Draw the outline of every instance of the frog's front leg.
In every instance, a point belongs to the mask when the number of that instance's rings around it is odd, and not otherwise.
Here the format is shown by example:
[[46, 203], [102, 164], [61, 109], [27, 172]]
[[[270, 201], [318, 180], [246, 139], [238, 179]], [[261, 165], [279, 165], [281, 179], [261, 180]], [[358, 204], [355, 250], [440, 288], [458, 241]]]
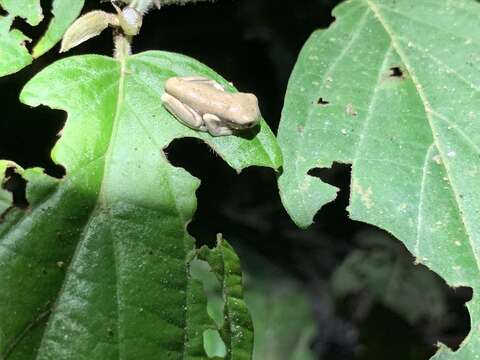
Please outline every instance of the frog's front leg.
[[201, 116], [193, 109], [172, 96], [166, 93], [164, 93], [161, 98], [162, 102], [168, 111], [178, 119], [182, 123], [191, 128], [202, 131], [208, 131]]
[[209, 133], [213, 136], [225, 136], [230, 135], [233, 133], [231, 129], [225, 126], [224, 123], [218, 116], [211, 114], [207, 113], [203, 115], [203, 120], [206, 127]]

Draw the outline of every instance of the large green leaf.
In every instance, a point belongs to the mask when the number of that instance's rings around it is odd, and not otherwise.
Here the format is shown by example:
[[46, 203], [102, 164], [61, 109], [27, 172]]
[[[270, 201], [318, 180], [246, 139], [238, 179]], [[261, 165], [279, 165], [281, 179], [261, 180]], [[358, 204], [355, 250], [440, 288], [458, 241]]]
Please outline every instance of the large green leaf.
[[279, 134], [279, 141], [285, 155], [284, 172], [279, 180], [282, 199], [290, 215], [302, 227], [309, 226], [318, 208], [335, 197], [336, 189], [307, 173], [314, 167], [327, 168], [336, 162], [353, 164], [349, 211], [351, 218], [374, 224], [390, 232], [403, 241], [420, 262], [435, 270], [453, 286], [467, 285], [474, 289], [474, 297], [469, 306], [472, 319], [472, 332], [456, 354], [442, 347], [435, 359], [473, 359], [480, 356], [480, 338], [478, 331], [480, 324], [479, 274], [480, 232], [480, 73], [479, 69], [480, 37], [480, 5], [472, 0], [352, 0], [340, 5], [334, 13], [337, 20], [328, 30], [315, 32], [304, 47], [289, 83]]
[[[161, 105], [164, 81], [171, 76], [204, 75], [221, 82], [230, 92], [235, 90], [216, 73], [191, 58], [175, 54], [154, 51], [131, 56], [120, 62], [107, 57], [93, 55], [67, 58], [46, 68], [28, 83], [21, 94], [21, 100], [30, 106], [46, 105], [54, 109], [64, 109], [69, 114], [63, 134], [52, 151], [52, 159], [66, 168], [66, 176], [61, 179], [50, 178], [39, 169], [16, 170], [27, 180], [28, 211], [13, 210], [8, 212], [0, 229], [0, 356], [15, 359], [204, 359], [203, 330], [215, 325], [207, 315], [205, 297], [199, 283], [190, 278], [189, 264], [195, 245], [186, 228], [196, 207], [195, 192], [200, 182], [184, 170], [169, 163], [163, 150], [176, 137], [194, 137], [204, 140], [237, 171], [252, 165], [279, 167], [282, 160], [275, 139], [263, 119], [259, 128], [243, 135], [214, 138], [181, 125]], [[238, 334], [249, 331], [240, 327]], [[229, 355], [230, 360], [243, 358]], [[237, 266], [234, 259], [228, 266]], [[248, 352], [250, 342], [242, 351]]]
[[23, 17], [30, 25], [35, 26], [41, 22], [43, 18], [42, 10], [40, 6], [40, 0], [0, 0], [0, 6], [9, 13], [7, 16], [0, 16], [0, 76], [4, 76], [18, 71], [31, 63], [33, 59], [40, 56], [49, 50], [60, 40], [70, 24], [76, 19], [84, 5], [84, 0], [54, 0], [52, 4], [54, 17], [52, 19], [46, 32], [35, 47], [33, 51], [33, 58], [25, 46], [26, 42], [31, 40], [19, 30], [11, 29], [12, 22], [15, 17]]

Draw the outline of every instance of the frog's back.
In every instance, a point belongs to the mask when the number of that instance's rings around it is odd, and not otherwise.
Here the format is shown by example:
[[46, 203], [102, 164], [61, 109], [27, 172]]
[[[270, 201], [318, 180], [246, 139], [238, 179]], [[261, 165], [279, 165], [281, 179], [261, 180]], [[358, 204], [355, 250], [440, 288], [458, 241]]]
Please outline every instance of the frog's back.
[[165, 84], [165, 90], [183, 103], [191, 107], [201, 114], [208, 113], [216, 114], [217, 113], [227, 111], [229, 101], [225, 100], [231, 96], [231, 94], [215, 88], [211, 85], [200, 82], [191, 81], [187, 81], [179, 77], [174, 77], [167, 80]]
[[256, 122], [261, 115], [258, 106], [258, 101], [255, 95], [247, 93], [230, 93], [216, 88], [210, 84], [204, 82], [188, 81], [179, 77], [174, 77], [167, 80], [165, 84], [165, 90], [183, 103], [189, 106], [201, 115], [208, 113], [216, 115], [222, 118], [239, 124]]

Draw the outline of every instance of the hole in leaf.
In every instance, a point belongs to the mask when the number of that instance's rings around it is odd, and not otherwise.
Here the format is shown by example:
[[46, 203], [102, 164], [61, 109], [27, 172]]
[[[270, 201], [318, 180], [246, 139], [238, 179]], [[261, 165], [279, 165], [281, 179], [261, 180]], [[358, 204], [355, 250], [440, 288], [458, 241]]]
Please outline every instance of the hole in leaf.
[[225, 303], [222, 294], [221, 285], [218, 279], [212, 271], [210, 266], [206, 261], [195, 259], [190, 262], [190, 273], [193, 279], [200, 281], [203, 285], [204, 290], [207, 297], [207, 311], [209, 315], [215, 322], [219, 328], [223, 326], [224, 320], [224, 311]]
[[26, 48], [31, 52], [34, 46], [45, 33], [47, 29], [49, 24], [53, 17], [52, 11], [52, 1], [46, 0], [40, 0], [43, 16], [42, 21], [37, 25], [33, 26], [28, 24], [26, 20], [18, 16], [14, 18], [11, 28], [21, 31], [25, 35], [32, 40], [25, 43]]
[[224, 210], [226, 205], [231, 201], [231, 197], [236, 198], [238, 194], [232, 194], [231, 186], [238, 180], [238, 176], [235, 171], [226, 164], [209, 146], [199, 139], [187, 138], [181, 139], [176, 139], [169, 145], [165, 151], [170, 162], [175, 166], [183, 168], [193, 175], [201, 180], [201, 185], [196, 193], [198, 200], [198, 207], [192, 222], [188, 226], [188, 231], [197, 240], [197, 246], [207, 245], [212, 248], [216, 246], [216, 233], [228, 233], [230, 223], [225, 218]]
[[5, 10], [0, 6], [0, 16], [4, 17], [8, 15], [8, 12]]
[[[189, 263], [190, 274], [192, 278], [201, 282], [207, 299], [207, 312], [214, 321], [217, 327], [220, 328], [224, 325], [224, 310], [225, 304], [220, 283], [218, 279], [212, 271], [210, 266], [206, 261], [195, 259]], [[217, 329], [210, 329], [203, 332], [204, 350], [209, 358], [224, 358], [227, 353], [226, 346]]]
[[8, 168], [6, 172], [6, 180], [2, 186], [5, 189], [12, 193], [13, 199], [13, 206], [24, 210], [28, 208], [29, 204], [26, 198], [26, 187], [27, 183], [25, 179], [21, 178], [23, 177], [17, 173], [14, 168]]
[[448, 324], [445, 329], [439, 337], [439, 341], [443, 343], [455, 351], [458, 350], [463, 340], [467, 337], [471, 330], [470, 326], [471, 322], [470, 316], [467, 307], [464, 305], [471, 300], [473, 296], [473, 290], [469, 287], [448, 288], [447, 289], [447, 295], [448, 315], [447, 313]]
[[334, 296], [338, 313], [347, 318], [359, 329], [359, 342], [362, 346], [360, 358], [393, 358], [387, 355], [392, 346], [401, 349], [393, 359], [406, 359], [408, 352], [422, 352], [422, 358], [430, 358], [436, 351], [435, 344], [439, 341], [456, 350], [467, 334], [469, 330], [464, 326], [469, 323], [469, 317], [464, 304], [472, 296], [468, 288], [451, 289], [440, 277], [423, 265], [414, 265], [413, 257], [402, 243], [383, 231], [369, 228], [358, 233], [354, 241], [355, 247], [335, 271], [330, 284]]
[[[349, 272], [359, 281], [352, 281], [357, 289], [342, 300], [336, 300], [333, 305], [335, 310], [328, 311], [328, 307], [319, 303], [315, 314], [322, 323], [329, 322], [331, 330], [325, 331], [322, 336], [315, 339], [314, 348], [326, 359], [338, 359], [340, 349], [352, 353], [347, 356], [363, 359], [384, 358], [404, 360], [414, 353], [420, 354], [419, 358], [430, 358], [437, 350], [436, 343], [441, 342], [455, 351], [470, 332], [470, 318], [465, 303], [473, 296], [469, 288], [451, 288], [437, 275], [422, 265], [413, 266], [414, 258], [398, 240], [372, 226], [348, 219], [346, 208], [349, 204], [351, 166], [334, 162], [331, 168], [313, 169], [307, 173], [341, 189], [336, 200], [324, 206], [315, 217], [315, 224], [307, 231], [311, 233], [312, 241], [316, 241], [318, 250], [312, 248], [309, 256], [321, 251], [315, 273], [334, 273], [348, 258], [361, 249], [354, 239], [360, 232], [367, 231], [380, 234], [383, 238], [381, 244], [390, 243], [396, 250], [388, 256], [382, 249], [382, 245], [367, 245], [367, 249], [372, 251], [372, 271], [375, 276], [368, 276], [358, 271]], [[381, 279], [388, 273], [380, 268], [382, 257], [392, 263], [397, 264], [400, 260], [411, 268], [406, 272], [396, 270], [396, 279], [389, 281], [389, 287], [394, 289], [400, 287], [406, 290], [402, 296], [389, 297], [398, 305], [394, 308], [390, 302], [386, 304], [376, 300], [382, 292], [372, 288], [382, 283]], [[426, 294], [424, 289], [429, 287], [423, 283], [426, 276], [435, 283], [436, 294], [432, 296], [433, 290]], [[397, 310], [399, 303], [410, 308], [408, 315]], [[354, 336], [347, 337], [345, 328], [346, 323]], [[394, 347], [399, 349], [393, 358], [389, 352]], [[360, 287], [359, 282], [366, 283], [369, 278], [371, 283]], [[404, 296], [408, 292], [417, 296]], [[342, 286], [346, 286], [346, 281], [341, 281]], [[321, 286], [317, 291], [326, 291]], [[323, 235], [321, 243], [317, 239]]]
[[317, 104], [324, 106], [328, 105], [330, 102], [321, 97], [317, 100]]
[[[17, 16], [13, 20], [11, 27], [11, 29], [19, 30], [20, 31], [24, 34], [31, 39], [33, 38], [32, 33], [33, 27], [27, 23], [25, 19], [22, 18]], [[27, 48], [29, 52], [30, 52], [33, 46], [31, 41], [26, 40], [23, 45]]]
[[[342, 238], [348, 241], [358, 231], [366, 225], [356, 221], [350, 220], [347, 210], [349, 204], [350, 190], [350, 181], [351, 165], [334, 162], [330, 168], [314, 168], [308, 171], [309, 175], [319, 178], [322, 181], [340, 189], [335, 200], [325, 205], [315, 216], [315, 223], [317, 223], [320, 231], [324, 232], [338, 239]], [[335, 221], [330, 220], [335, 219]]]
[[41, 61], [50, 55], [46, 55], [32, 65], [13, 75], [1, 78], [2, 98], [2, 114], [0, 122], [0, 134], [4, 134], [0, 146], [0, 158], [12, 160], [23, 168], [38, 167], [44, 168], [46, 173], [60, 179], [65, 173], [63, 167], [55, 164], [51, 158], [51, 149], [58, 140], [57, 134], [63, 126], [67, 116], [65, 111], [53, 110], [45, 106], [33, 108], [20, 103], [18, 96], [26, 82], [46, 64]]
[[308, 171], [308, 175], [313, 176], [319, 178], [323, 182], [325, 182], [333, 186], [348, 185], [348, 182], [344, 184], [337, 184], [337, 177], [345, 178], [345, 174], [348, 178], [351, 167], [349, 164], [344, 164], [336, 162], [333, 162], [332, 166], [328, 168], [327, 167], [323, 168], [313, 168]]
[[403, 79], [405, 78], [403, 70], [399, 67], [398, 66], [396, 67], [391, 67], [389, 70], [389, 77], [394, 78], [399, 78]]
[[218, 331], [219, 330], [209, 329], [204, 331], [203, 335], [204, 349], [206, 353], [209, 358], [225, 358], [227, 354], [227, 350], [225, 344], [220, 335]]

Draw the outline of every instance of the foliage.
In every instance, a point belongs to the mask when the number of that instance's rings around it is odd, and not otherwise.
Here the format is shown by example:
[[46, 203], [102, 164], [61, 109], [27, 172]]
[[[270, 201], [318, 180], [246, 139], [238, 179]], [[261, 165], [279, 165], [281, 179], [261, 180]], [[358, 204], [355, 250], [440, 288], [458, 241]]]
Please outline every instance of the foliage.
[[251, 313], [255, 331], [254, 352], [253, 360], [314, 360], [315, 356], [310, 347], [316, 331], [316, 324], [314, 320], [312, 303], [308, 293], [297, 280], [276, 268], [264, 259], [256, 258], [251, 254], [246, 253], [250, 258], [249, 262], [254, 264], [246, 267], [246, 285], [245, 298], [249, 309]]
[[330, 285], [332, 294], [338, 302], [353, 294], [362, 294], [360, 302], [373, 305], [377, 302], [395, 311], [413, 325], [421, 320], [428, 320], [439, 322], [444, 319], [447, 312], [447, 306], [442, 291], [441, 283], [434, 273], [423, 267], [419, 267], [412, 263], [409, 256], [401, 245], [393, 241], [383, 234], [372, 232], [366, 232], [358, 236], [357, 242], [358, 248], [351, 253], [337, 268], [332, 276]]
[[[165, 80], [171, 76], [204, 75], [219, 81], [230, 91], [235, 91], [228, 82], [199, 62], [179, 54], [151, 51], [116, 60], [105, 56], [90, 55], [68, 58], [52, 64], [33, 78], [22, 91], [21, 100], [31, 106], [45, 105], [67, 111], [69, 115], [62, 135], [52, 151], [52, 159], [65, 167], [67, 175], [61, 179], [50, 178], [40, 169], [15, 169], [27, 182], [28, 211], [11, 208], [6, 212], [0, 235], [0, 319], [0, 354], [11, 359], [87, 358], [91, 359], [132, 358], [202, 359], [206, 357], [203, 345], [204, 331], [217, 327], [206, 311], [206, 298], [200, 283], [190, 277], [189, 266], [191, 259], [196, 257], [194, 242], [185, 229], [196, 208], [195, 192], [200, 181], [169, 163], [163, 150], [176, 137], [195, 137], [204, 140], [237, 171], [252, 165], [279, 167], [282, 160], [274, 138], [264, 121], [249, 133], [221, 138], [214, 138], [182, 126], [163, 108], [159, 100]], [[248, 359], [251, 346], [248, 314], [242, 302], [238, 260], [229, 246], [220, 245], [211, 252], [204, 249], [201, 253], [218, 277], [225, 278], [223, 290], [227, 298], [226, 315], [233, 314], [220, 330], [228, 350], [227, 359]], [[12, 167], [12, 163], [2, 163], [2, 168]]]
[[313, 167], [328, 168], [335, 162], [352, 164], [351, 196], [348, 210], [351, 218], [376, 225], [390, 232], [403, 242], [419, 261], [439, 273], [452, 286], [472, 286], [475, 295], [469, 306], [472, 332], [457, 353], [442, 347], [434, 359], [471, 359], [480, 356], [480, 339], [476, 332], [480, 322], [478, 297], [479, 279], [478, 239], [480, 235], [479, 152], [479, 105], [480, 73], [478, 69], [480, 4], [472, 0], [440, 1], [350, 0], [341, 5], [333, 12], [337, 20], [328, 30], [314, 32], [301, 53], [289, 83], [279, 134], [279, 141], [285, 156], [284, 171], [279, 180], [282, 199], [287, 210], [298, 225], [305, 227], [310, 224], [316, 211], [335, 197], [336, 189], [308, 174]]
[[[314, 359], [309, 347], [314, 327], [309, 301], [300, 286], [284, 274], [263, 270], [250, 272], [250, 292], [246, 293], [257, 333], [253, 334], [252, 323], [244, 300], [240, 262], [232, 247], [219, 234], [215, 248], [198, 248], [186, 228], [195, 213], [199, 180], [169, 162], [165, 149], [175, 139], [189, 137], [204, 141], [237, 172], [252, 165], [281, 169], [278, 180], [283, 206], [301, 229], [310, 226], [318, 209], [335, 198], [338, 189], [314, 176], [313, 168], [330, 169], [334, 163], [351, 164], [349, 217], [388, 231], [404, 243], [417, 263], [404, 262], [403, 249], [377, 237], [360, 240], [360, 246], [334, 272], [331, 291], [339, 299], [368, 288], [372, 299], [414, 323], [424, 319], [440, 319], [446, 311], [437, 278], [416, 264], [420, 262], [436, 272], [452, 286], [470, 286], [475, 294], [469, 305], [472, 331], [455, 353], [442, 344], [433, 360], [480, 358], [479, 268], [480, 204], [479, 186], [480, 160], [479, 104], [480, 4], [474, 0], [347, 0], [334, 10], [335, 21], [328, 30], [315, 31], [303, 48], [289, 82], [278, 137], [285, 162], [272, 132], [263, 120], [257, 128], [218, 138], [184, 127], [160, 104], [165, 81], [172, 76], [200, 75], [214, 79], [234, 93], [234, 87], [214, 71], [195, 60], [175, 53], [152, 51], [131, 55], [130, 41], [137, 31], [127, 31], [132, 19], [117, 12], [94, 11], [71, 26], [83, 8], [84, 0], [52, 0], [52, 18], [44, 35], [30, 48], [30, 39], [14, 24], [19, 18], [33, 28], [41, 24], [44, 17], [40, 0], [0, 0], [0, 73], [0, 77], [15, 73], [54, 47], [70, 28], [63, 51], [111, 26], [115, 29], [115, 58], [93, 55], [71, 57], [51, 64], [30, 80], [21, 93], [21, 101], [30, 106], [44, 106], [69, 113], [67, 121], [52, 152], [52, 160], [67, 171], [62, 179], [49, 176], [40, 168], [24, 169], [10, 160], [0, 160], [0, 359], [158, 359], [251, 359], [255, 336], [255, 359]], [[134, 8], [128, 14], [136, 16], [137, 30], [149, 10], [173, 4], [193, 3], [207, 0], [117, 0]], [[260, 36], [277, 39], [271, 54], [284, 47], [278, 34], [268, 32]], [[25, 197], [11, 186], [17, 180], [26, 182]], [[107, 17], [99, 23], [98, 13]]]
[[35, 26], [39, 24], [43, 18], [42, 11], [39, 0], [0, 0], [0, 5], [9, 14], [5, 16], [0, 16], [0, 76], [7, 75], [18, 71], [32, 62], [33, 58], [37, 58], [45, 53], [49, 50], [60, 40], [70, 24], [73, 22], [83, 8], [84, 0], [54, 0], [52, 4], [54, 16], [50, 23], [46, 32], [35, 46], [31, 55], [27, 49], [24, 43], [32, 41], [20, 31], [15, 29], [11, 30], [11, 26], [15, 17], [23, 17], [30, 25]]

